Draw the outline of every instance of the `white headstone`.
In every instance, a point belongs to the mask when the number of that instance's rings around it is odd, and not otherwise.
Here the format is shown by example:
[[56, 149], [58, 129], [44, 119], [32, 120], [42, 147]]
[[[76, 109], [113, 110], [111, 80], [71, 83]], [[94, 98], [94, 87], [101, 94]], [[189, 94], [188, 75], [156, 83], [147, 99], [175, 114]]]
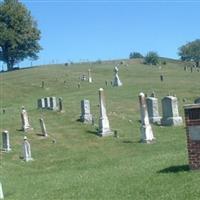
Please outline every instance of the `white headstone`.
[[85, 123], [90, 123], [88, 124], [92, 123], [92, 116], [90, 112], [90, 101], [88, 100], [82, 100], [81, 103], [81, 112], [80, 121], [84, 122]]
[[38, 99], [38, 109], [43, 108], [41, 109], [45, 108], [45, 102], [44, 98], [40, 98], [42, 99]]
[[118, 74], [118, 70], [119, 71], [117, 66], [115, 66], [114, 69], [114, 79], [112, 85], [117, 87], [122, 85], [122, 83], [119, 78]]
[[92, 70], [88, 69], [88, 82], [91, 83], [92, 83], [92, 80], [91, 71]]
[[6, 152], [7, 152], [11, 151], [10, 144], [9, 136], [9, 132], [6, 130], [5, 129], [2, 133], [2, 150]]
[[178, 105], [177, 97], [171, 96], [167, 96], [162, 99], [162, 106], [163, 114], [161, 122], [162, 125], [167, 126], [175, 126], [182, 125], [182, 117], [179, 116]]
[[111, 130], [110, 129], [109, 122], [106, 111], [105, 103], [105, 99], [104, 92], [103, 88], [100, 88], [99, 91], [99, 97], [100, 111], [99, 126], [99, 133], [97, 133], [101, 136], [105, 136], [113, 134]]
[[0, 183], [0, 199], [4, 199], [3, 190], [1, 182]]
[[53, 110], [57, 110], [57, 104], [56, 97], [50, 97], [50, 108]]
[[31, 156], [31, 148], [29, 142], [28, 143], [27, 138], [25, 135], [24, 140], [22, 146], [23, 157], [24, 161], [28, 162], [29, 161], [33, 160], [33, 158]]
[[155, 139], [153, 135], [153, 131], [151, 126], [149, 122], [148, 111], [147, 112], [146, 99], [144, 93], [140, 93], [139, 96], [140, 109], [141, 117], [141, 141], [145, 143], [150, 143], [154, 141]]
[[42, 134], [43, 136], [47, 137], [48, 135], [44, 121], [41, 117], [39, 120]]
[[51, 108], [50, 101], [50, 97], [46, 97], [44, 98], [45, 102], [45, 107], [46, 109], [50, 109]]
[[22, 108], [21, 114], [22, 126], [22, 130], [25, 131], [32, 129], [29, 123], [29, 120], [27, 112], [23, 106]]
[[148, 114], [150, 122], [153, 123], [160, 124], [161, 120], [161, 117], [159, 116], [158, 105], [158, 99], [155, 97], [147, 97], [146, 99]]

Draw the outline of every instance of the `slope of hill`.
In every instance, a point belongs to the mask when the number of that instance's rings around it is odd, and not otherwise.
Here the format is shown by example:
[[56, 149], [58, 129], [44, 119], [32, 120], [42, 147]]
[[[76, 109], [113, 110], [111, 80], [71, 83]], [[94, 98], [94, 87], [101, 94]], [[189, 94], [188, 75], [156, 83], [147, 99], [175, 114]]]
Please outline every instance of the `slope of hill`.
[[[180, 127], [168, 127], [152, 126], [157, 143], [150, 145], [139, 143], [140, 137], [140, 132], [138, 96], [139, 92], [150, 94], [154, 91], [159, 99], [159, 104], [161, 108], [161, 98], [168, 94], [175, 94], [178, 98], [180, 115], [183, 115], [183, 104], [192, 103], [194, 99], [200, 95], [200, 84], [199, 80], [200, 73], [196, 72], [191, 73], [183, 71], [183, 65], [178, 63], [169, 63], [161, 68], [137, 63], [131, 63], [119, 66], [119, 77], [123, 83], [122, 87], [114, 88], [110, 85], [113, 75], [114, 62], [100, 64], [55, 65], [29, 69], [0, 74], [1, 95], [0, 99], [1, 107], [0, 117], [1, 121], [1, 132], [5, 129], [9, 130], [12, 150], [10, 153], [1, 153], [0, 177], [3, 187], [6, 200], [37, 200], [100, 199], [139, 199], [157, 200], [166, 199], [199, 199], [200, 193], [198, 182], [200, 178], [199, 172], [195, 173], [188, 171], [186, 141], [184, 125]], [[99, 111], [98, 90], [101, 86], [105, 89], [107, 111], [111, 126], [113, 130], [118, 130], [119, 138], [108, 137], [102, 138], [96, 136], [96, 127], [98, 123]], [[21, 155], [21, 145], [24, 133], [18, 130], [21, 128], [20, 111], [22, 104], [27, 109], [31, 124], [34, 130], [26, 134], [31, 144], [34, 161], [26, 163], [19, 159]], [[54, 96], [63, 98], [65, 113], [37, 109], [37, 98]], [[96, 126], [82, 124], [76, 120], [80, 117], [80, 103], [81, 99], [89, 99], [91, 104], [91, 111], [94, 117]], [[45, 139], [37, 135], [41, 132], [38, 119], [42, 116], [44, 118], [49, 136]], [[91, 69], [93, 80], [92, 85], [86, 81], [79, 81], [79, 77], [83, 74], [87, 75], [88, 68]], [[164, 74], [164, 82], [160, 82], [160, 74]], [[46, 87], [40, 87], [43, 80]], [[81, 88], [76, 86], [81, 82]], [[108, 86], [104, 85], [107, 79]], [[5, 108], [5, 114], [2, 113]]]

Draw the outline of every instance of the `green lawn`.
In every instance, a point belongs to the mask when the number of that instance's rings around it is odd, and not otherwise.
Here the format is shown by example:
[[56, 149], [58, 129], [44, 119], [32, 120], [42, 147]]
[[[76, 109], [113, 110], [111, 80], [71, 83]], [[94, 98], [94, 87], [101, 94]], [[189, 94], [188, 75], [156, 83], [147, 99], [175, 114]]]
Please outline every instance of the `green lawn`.
[[[1, 94], [0, 98], [1, 108], [0, 116], [1, 122], [0, 131], [7, 129], [10, 133], [12, 153], [1, 153], [0, 177], [3, 187], [5, 200], [114, 200], [163, 200], [185, 199], [200, 200], [200, 189], [199, 185], [200, 177], [200, 172], [192, 172], [188, 170], [188, 164], [186, 144], [186, 136], [184, 126], [178, 127], [166, 127], [152, 126], [156, 140], [156, 144], [145, 144], [139, 143], [140, 133], [138, 94], [142, 91], [150, 95], [154, 90], [159, 100], [159, 104], [161, 108], [161, 98], [168, 94], [176, 94], [179, 101], [179, 112], [183, 116], [183, 104], [192, 102], [200, 95], [200, 73], [190, 73], [183, 70], [184, 65], [176, 62], [168, 63], [160, 69], [156, 66], [143, 65], [137, 61], [119, 67], [119, 77], [123, 83], [122, 87], [114, 88], [109, 85], [113, 77], [114, 62], [98, 64], [76, 64], [68, 66], [60, 65], [52, 65], [0, 74]], [[85, 98], [90, 100], [92, 113], [95, 119], [95, 123], [98, 124], [99, 111], [98, 104], [98, 90], [101, 86], [105, 89], [107, 112], [112, 130], [118, 130], [120, 138], [109, 137], [101, 138], [96, 135], [96, 127], [83, 124], [77, 121], [80, 115], [80, 101]], [[26, 163], [19, 159], [21, 152], [21, 145], [24, 133], [17, 130], [21, 128], [20, 112], [22, 104], [27, 109], [31, 124], [34, 130], [27, 134], [31, 144], [34, 161]], [[65, 112], [61, 113], [50, 111], [41, 111], [37, 109], [37, 98], [52, 96], [63, 97], [64, 108]], [[93, 83], [82, 82], [79, 90], [77, 86], [81, 74], [86, 74], [90, 67], [92, 71]], [[37, 135], [40, 131], [39, 120], [40, 116], [44, 118], [49, 136], [45, 139]], [[164, 74], [164, 82], [160, 82], [160, 74]], [[41, 88], [41, 81], [45, 81], [45, 88]], [[6, 114], [2, 114], [2, 108], [6, 108]], [[105, 87], [105, 79], [109, 84]], [[182, 98], [186, 99], [185, 103]]]

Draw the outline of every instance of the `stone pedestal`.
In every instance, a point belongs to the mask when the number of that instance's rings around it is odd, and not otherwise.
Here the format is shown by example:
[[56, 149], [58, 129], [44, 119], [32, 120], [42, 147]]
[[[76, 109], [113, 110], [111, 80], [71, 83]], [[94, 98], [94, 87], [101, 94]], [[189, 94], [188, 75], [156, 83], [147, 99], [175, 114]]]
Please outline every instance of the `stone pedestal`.
[[161, 122], [161, 117], [159, 116], [158, 105], [158, 99], [155, 97], [147, 97], [146, 100], [148, 113], [149, 119], [150, 122], [153, 123], [160, 124]]
[[119, 78], [118, 73], [119, 69], [118, 71], [117, 65], [114, 69], [114, 77], [112, 85], [115, 87], [122, 86], [122, 83]]
[[153, 133], [152, 128], [149, 122], [148, 111], [147, 112], [146, 99], [144, 93], [140, 93], [139, 96], [140, 109], [141, 119], [141, 129], [140, 127], [141, 133], [141, 141], [145, 143], [152, 143], [155, 139], [153, 135]]
[[2, 133], [2, 151], [7, 152], [11, 151], [10, 145], [9, 132], [6, 130], [5, 129]]
[[99, 91], [99, 101], [100, 111], [99, 126], [99, 130], [98, 134], [101, 136], [105, 136], [113, 134], [111, 130], [110, 129], [109, 121], [107, 116], [105, 104], [105, 99], [104, 92], [103, 88], [100, 88]]
[[185, 114], [186, 132], [187, 139], [187, 143], [189, 162], [189, 166], [191, 170], [193, 170], [200, 169], [200, 104], [191, 104], [193, 105], [188, 105], [184, 106]]
[[42, 134], [45, 138], [46, 137], [48, 136], [45, 124], [43, 119], [41, 117], [39, 120]]
[[177, 97], [171, 96], [167, 96], [162, 99], [162, 104], [163, 116], [161, 122], [162, 125], [167, 126], [177, 126], [182, 125], [182, 117], [179, 116], [178, 108], [178, 104]]
[[91, 124], [92, 122], [92, 116], [90, 112], [90, 104], [89, 100], [82, 100], [81, 103], [81, 112], [80, 121], [84, 123], [88, 123]]

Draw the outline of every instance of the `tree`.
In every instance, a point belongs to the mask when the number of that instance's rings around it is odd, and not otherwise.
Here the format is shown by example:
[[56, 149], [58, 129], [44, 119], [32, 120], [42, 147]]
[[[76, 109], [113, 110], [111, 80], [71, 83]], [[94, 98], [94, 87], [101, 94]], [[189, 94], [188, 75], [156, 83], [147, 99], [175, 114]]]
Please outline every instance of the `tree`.
[[200, 66], [200, 39], [197, 39], [184, 45], [179, 48], [179, 53], [178, 53], [181, 58], [182, 61], [193, 61], [195, 62], [197, 67], [200, 67], [199, 64]]
[[129, 59], [139, 58], [143, 58], [143, 55], [138, 52], [131, 52], [129, 56]]
[[150, 64], [155, 65], [159, 63], [159, 57], [157, 53], [153, 51], [149, 51], [151, 52], [148, 52], [144, 59], [144, 63], [146, 64]]
[[41, 49], [41, 48], [38, 42], [40, 39], [40, 32], [37, 28], [37, 23], [32, 17], [30, 13], [24, 5], [16, 0], [5, 0], [2, 2], [0, 2], [0, 60], [7, 64], [7, 70], [13, 70], [14, 65], [27, 58], [36, 59], [38, 58], [37, 54]]

